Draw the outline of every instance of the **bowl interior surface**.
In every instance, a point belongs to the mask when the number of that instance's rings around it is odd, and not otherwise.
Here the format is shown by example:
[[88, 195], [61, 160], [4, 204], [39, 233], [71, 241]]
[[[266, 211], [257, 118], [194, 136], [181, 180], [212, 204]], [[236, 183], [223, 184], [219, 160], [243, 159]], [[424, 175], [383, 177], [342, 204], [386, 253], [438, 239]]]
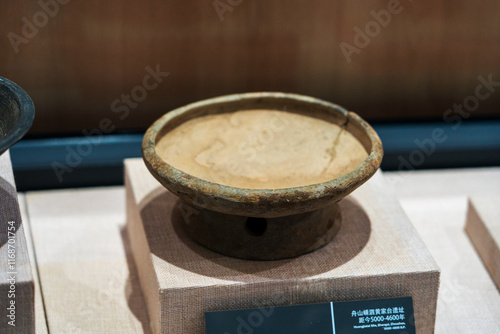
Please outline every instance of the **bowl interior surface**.
[[204, 180], [233, 187], [248, 189], [275, 189], [290, 188], [321, 183], [334, 179], [355, 169], [368, 157], [368, 153], [356, 137], [345, 129], [345, 124], [332, 123], [321, 119], [285, 111], [262, 109], [253, 109], [213, 115], [200, 116], [181, 124], [156, 140], [156, 152], [165, 162], [180, 170]]

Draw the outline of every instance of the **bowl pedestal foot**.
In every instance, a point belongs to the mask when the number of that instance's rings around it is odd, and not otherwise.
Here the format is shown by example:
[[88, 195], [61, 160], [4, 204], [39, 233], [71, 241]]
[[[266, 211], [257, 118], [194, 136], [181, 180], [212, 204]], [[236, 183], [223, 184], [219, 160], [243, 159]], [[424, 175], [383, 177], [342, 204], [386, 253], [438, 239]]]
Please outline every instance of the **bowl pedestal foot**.
[[184, 229], [190, 237], [200, 244], [212, 250], [225, 255], [237, 258], [251, 260], [276, 260], [296, 257], [313, 251], [325, 245], [331, 241], [340, 229], [341, 219], [340, 209], [337, 203], [313, 211], [300, 214], [271, 218], [251, 217], [227, 214], [201, 208], [196, 208], [189, 204], [178, 202], [176, 209], [184, 219], [182, 224]]

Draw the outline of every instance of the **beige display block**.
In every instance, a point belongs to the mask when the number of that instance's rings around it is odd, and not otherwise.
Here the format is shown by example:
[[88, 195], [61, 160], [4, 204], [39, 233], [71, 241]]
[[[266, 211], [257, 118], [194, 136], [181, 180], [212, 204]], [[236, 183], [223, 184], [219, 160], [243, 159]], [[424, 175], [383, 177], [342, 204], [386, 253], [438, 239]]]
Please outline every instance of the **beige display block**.
[[464, 229], [467, 213], [468, 198], [475, 196], [500, 196], [500, 168], [480, 168], [478, 169], [459, 169], [385, 173], [385, 178], [394, 181], [397, 196], [404, 210], [441, 269], [440, 284], [435, 330], [435, 334], [479, 334], [500, 333], [500, 296], [494, 283], [482, 262]]
[[21, 215], [10, 159], [8, 151], [0, 156], [0, 333], [34, 333], [35, 327], [34, 298], [34, 286], [25, 234], [25, 230]]
[[43, 304], [49, 333], [74, 334], [109, 334], [150, 333], [147, 316], [135, 265], [131, 259], [130, 245], [124, 225], [125, 215], [124, 190], [120, 187], [107, 187], [105, 188], [69, 189], [30, 192], [25, 195], [27, 209], [38, 270], [38, 276], [43, 297]]
[[338, 234], [330, 244], [312, 253], [293, 259], [274, 261], [246, 261], [223, 256], [206, 249], [189, 239], [183, 231], [182, 224], [189, 223], [189, 216], [195, 212], [177, 209], [178, 200], [152, 177], [140, 159], [133, 159], [125, 161], [127, 209], [127, 224], [131, 245], [148, 310], [152, 328], [155, 333], [174, 333], [199, 334], [204, 333], [204, 312], [208, 311], [362, 299], [413, 296], [417, 333], [429, 334], [434, 332], [435, 316], [440, 273], [437, 265], [398, 203], [393, 191], [379, 172], [369, 181], [341, 202], [343, 224]]
[[490, 196], [488, 197], [470, 197], [469, 202], [466, 225], [465, 229], [497, 287], [500, 291], [500, 200], [500, 196]]
[[35, 334], [49, 334], [47, 326], [46, 317], [43, 301], [35, 257], [35, 250], [33, 244], [32, 234], [26, 202], [25, 194], [18, 194], [18, 202], [19, 200], [21, 214], [25, 231], [25, 235], [30, 262], [31, 265], [34, 283], [34, 293], [35, 329]]

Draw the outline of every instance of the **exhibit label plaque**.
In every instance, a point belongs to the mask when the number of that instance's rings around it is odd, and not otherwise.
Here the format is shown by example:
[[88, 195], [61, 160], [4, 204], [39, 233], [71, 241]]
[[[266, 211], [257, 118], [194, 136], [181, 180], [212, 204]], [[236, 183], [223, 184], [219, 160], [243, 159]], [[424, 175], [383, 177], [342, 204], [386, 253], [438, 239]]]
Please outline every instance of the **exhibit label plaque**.
[[392, 334], [416, 334], [415, 326], [412, 297], [401, 297], [397, 298], [323, 303], [273, 307], [262, 307], [253, 309], [207, 312], [205, 314], [206, 334], [265, 334], [270, 333], [277, 334], [281, 333], [294, 334], [310, 333], [325, 334], [372, 334], [386, 332]]

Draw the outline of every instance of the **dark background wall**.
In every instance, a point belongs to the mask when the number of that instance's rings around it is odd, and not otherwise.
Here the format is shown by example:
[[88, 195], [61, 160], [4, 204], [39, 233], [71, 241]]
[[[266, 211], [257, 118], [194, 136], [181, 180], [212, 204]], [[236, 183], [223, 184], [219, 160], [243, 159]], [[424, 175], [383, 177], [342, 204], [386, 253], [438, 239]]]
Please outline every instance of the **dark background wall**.
[[[146, 0], [142, 1], [122, 0], [58, 0], [29, 1], [25, 0], [3, 0], [0, 15], [0, 75], [15, 81], [29, 93], [35, 102], [37, 113], [31, 135], [81, 134], [83, 129], [98, 129], [103, 118], [109, 118], [116, 130], [144, 129], [165, 112], [187, 103], [212, 96], [247, 91], [281, 91], [302, 93], [336, 102], [372, 121], [404, 121], [425, 120], [442, 121], [445, 111], [474, 93], [479, 83], [478, 76], [500, 81], [500, 2], [495, 0], [478, 1], [460, 0], [416, 1], [342, 0], [219, 0]], [[170, 73], [156, 88], [146, 91], [147, 97], [116, 112], [118, 107], [124, 107], [121, 94], [141, 93], [147, 66], [154, 70], [158, 64], [161, 71]], [[490, 95], [473, 110], [470, 119], [500, 118], [500, 93]], [[376, 23], [373, 12], [394, 10], [390, 17], [382, 17], [383, 24]], [[368, 38], [362, 38], [356, 28], [370, 28]], [[357, 50], [346, 58], [344, 50]]]

